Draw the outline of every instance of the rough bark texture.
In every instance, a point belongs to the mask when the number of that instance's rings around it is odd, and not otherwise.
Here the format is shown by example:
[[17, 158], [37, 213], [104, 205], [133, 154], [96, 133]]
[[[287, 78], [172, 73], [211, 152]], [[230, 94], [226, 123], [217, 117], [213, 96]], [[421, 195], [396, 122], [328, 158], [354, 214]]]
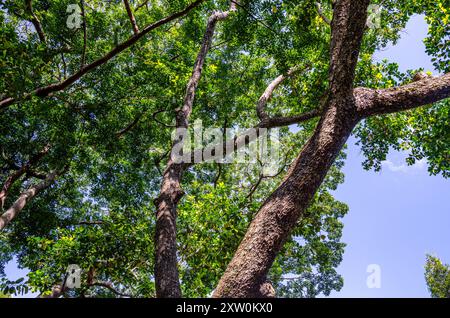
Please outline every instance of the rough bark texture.
[[359, 115], [365, 117], [402, 111], [433, 103], [448, 97], [450, 94], [450, 72], [439, 77], [427, 77], [415, 82], [402, 86], [393, 88], [376, 90], [365, 88], [356, 88], [354, 92], [357, 102]]
[[28, 202], [34, 198], [38, 193], [47, 188], [54, 182], [57, 176], [57, 172], [53, 171], [47, 175], [46, 179], [35, 185], [30, 187], [29, 189], [22, 193], [20, 195], [10, 208], [5, 211], [0, 217], [0, 230], [3, 230], [11, 221], [13, 219], [21, 212]]
[[[158, 298], [181, 297], [181, 292], [179, 278], [177, 259], [176, 238], [176, 229], [177, 205], [183, 194], [181, 186], [181, 181], [183, 173], [187, 165], [184, 163], [176, 163], [171, 156], [164, 171], [160, 194], [154, 203], [157, 207], [156, 218], [155, 253], [155, 272], [156, 294]], [[209, 17], [206, 29], [200, 50], [193, 68], [193, 72], [187, 86], [183, 105], [177, 113], [176, 120], [176, 128], [188, 128], [189, 122], [189, 118], [191, 113], [196, 91], [202, 72], [203, 67], [206, 57], [211, 45], [214, 33], [217, 22], [228, 17], [230, 11], [235, 10], [234, 4], [228, 12], [215, 12]], [[172, 148], [176, 147], [182, 141], [178, 140], [173, 143]]]
[[[332, 32], [329, 83], [329, 91], [323, 111], [318, 111], [322, 115], [316, 130], [292, 165], [280, 187], [266, 200], [251, 223], [238, 249], [215, 290], [214, 297], [267, 297], [263, 287], [267, 285], [266, 276], [276, 256], [309, 203], [354, 127], [360, 120], [369, 116], [406, 110], [439, 101], [450, 96], [450, 73], [437, 78], [429, 77], [420, 78], [416, 82], [396, 88], [377, 90], [362, 88], [353, 89], [354, 72], [366, 19], [366, 12], [369, 1], [340, 0], [335, 3], [333, 21], [331, 22]], [[260, 118], [266, 118], [264, 112], [258, 111]]]
[[266, 280], [266, 276], [277, 254], [286, 240], [302, 213], [307, 207], [311, 199], [323, 180], [327, 172], [349, 135], [356, 122], [355, 118], [349, 117], [338, 111], [336, 106], [332, 106], [321, 120], [315, 133], [305, 146], [293, 165], [283, 183], [265, 202], [251, 223], [246, 234], [214, 293], [214, 297], [265, 297], [260, 292], [260, 287]]
[[332, 34], [329, 96], [325, 107], [325, 111], [313, 135], [306, 144], [292, 165], [281, 185], [266, 200], [251, 223], [239, 247], [221, 279], [214, 293], [213, 297], [267, 297], [261, 290], [266, 282], [267, 274], [272, 265], [273, 261], [322, 182], [325, 176], [358, 120], [352, 86], [356, 64], [366, 18], [366, 12], [369, 1], [364, 0], [360, 1], [343, 0], [337, 2], [332, 23]]

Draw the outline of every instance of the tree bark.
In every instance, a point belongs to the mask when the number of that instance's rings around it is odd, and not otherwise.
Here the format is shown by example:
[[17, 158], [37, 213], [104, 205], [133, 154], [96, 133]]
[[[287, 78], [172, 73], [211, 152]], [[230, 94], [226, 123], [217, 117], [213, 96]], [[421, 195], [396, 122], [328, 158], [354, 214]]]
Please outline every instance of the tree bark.
[[23, 175], [30, 172], [30, 168], [39, 161], [43, 157], [47, 154], [50, 148], [50, 145], [46, 145], [39, 153], [34, 156], [25, 164], [17, 170], [7, 177], [4, 183], [0, 192], [0, 209], [3, 210], [6, 199], [9, 191], [11, 187], [15, 182], [18, 179]]
[[38, 193], [47, 188], [53, 183], [58, 175], [56, 171], [53, 171], [47, 175], [46, 179], [35, 185], [26, 190], [25, 192], [21, 193], [17, 200], [13, 203], [11, 207], [4, 212], [0, 217], [0, 231], [4, 229], [23, 209], [29, 201], [33, 199]]
[[329, 80], [330, 84], [329, 93], [324, 112], [313, 135], [308, 141], [292, 165], [281, 185], [267, 198], [251, 223], [231, 262], [228, 266], [212, 297], [267, 297], [263, 290], [267, 283], [267, 274], [280, 250], [321, 184], [325, 176], [359, 119], [357, 115], [355, 99], [353, 95], [353, 80], [369, 2], [365, 0], [357, 1], [343, 0], [337, 2], [332, 23], [331, 59]]
[[[171, 155], [164, 171], [160, 194], [155, 200], [155, 204], [157, 208], [156, 215], [155, 252], [155, 272], [156, 296], [160, 298], [176, 298], [181, 297], [181, 292], [178, 269], [176, 241], [176, 231], [177, 205], [183, 194], [181, 186], [181, 181], [183, 173], [189, 164], [175, 162]], [[188, 128], [189, 122], [189, 118], [191, 113], [196, 91], [202, 72], [206, 57], [211, 45], [216, 25], [218, 21], [223, 20], [227, 18], [231, 10], [236, 10], [232, 3], [230, 11], [213, 13], [208, 19], [207, 25], [200, 50], [193, 68], [193, 72], [187, 86], [183, 106], [177, 113], [176, 120], [176, 128]], [[175, 140], [172, 146], [172, 150], [183, 141]]]
[[300, 154], [291, 167], [284, 181], [276, 191], [266, 200], [250, 225], [245, 236], [216, 289], [213, 297], [265, 297], [259, 290], [266, 281], [266, 276], [276, 256], [304, 211], [307, 207], [342, 147], [346, 141], [357, 121], [355, 117], [338, 111], [336, 106], [329, 109], [321, 120], [314, 134], [304, 147]]
[[134, 16], [130, 6], [128, 0], [123, 0], [127, 13], [129, 17], [130, 22], [132, 26], [134, 34], [138, 34], [139, 32], [139, 30]]
[[325, 176], [356, 124], [361, 120], [370, 116], [402, 111], [436, 102], [450, 96], [450, 73], [436, 78], [428, 77], [407, 85], [388, 89], [376, 90], [365, 88], [353, 88], [354, 73], [367, 14], [366, 12], [369, 1], [360, 1], [342, 0], [336, 2], [332, 24], [331, 58], [329, 81], [329, 92], [322, 116], [314, 133], [290, 168], [283, 182], [264, 203], [251, 223], [239, 247], [216, 288], [213, 297], [264, 297], [268, 296], [263, 290], [267, 285], [266, 276], [275, 258], [321, 184]]
[[379, 115], [397, 112], [415, 108], [424, 105], [431, 104], [446, 98], [450, 95], [450, 73], [437, 77], [430, 76], [409, 84], [398, 87], [383, 89], [356, 88], [354, 93], [357, 101], [357, 110], [360, 117], [367, 117], [375, 115]]

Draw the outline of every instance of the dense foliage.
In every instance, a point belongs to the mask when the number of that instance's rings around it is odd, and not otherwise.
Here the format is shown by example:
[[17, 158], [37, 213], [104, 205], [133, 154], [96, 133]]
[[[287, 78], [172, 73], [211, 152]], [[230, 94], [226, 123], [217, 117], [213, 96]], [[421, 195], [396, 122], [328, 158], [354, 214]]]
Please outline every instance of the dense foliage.
[[450, 266], [446, 264], [443, 264], [439, 258], [429, 255], [427, 255], [425, 270], [425, 277], [427, 285], [432, 297], [437, 298], [450, 298]]
[[[4, 181], [48, 145], [50, 150], [11, 187], [2, 209], [8, 208], [24, 190], [40, 181], [39, 176], [54, 170], [63, 171], [54, 183], [34, 198], [0, 235], [0, 275], [4, 294], [20, 294], [30, 291], [48, 294], [55, 284], [62, 284], [67, 266], [76, 263], [82, 268], [82, 288], [68, 291], [65, 296], [106, 297], [125, 295], [140, 297], [155, 297], [153, 269], [155, 219], [153, 202], [159, 191], [161, 173], [168, 156], [176, 108], [180, 107], [209, 14], [216, 9], [227, 9], [228, 0], [206, 2], [182, 18], [156, 29], [117, 56], [86, 74], [67, 88], [44, 98], [33, 96], [0, 111], [0, 181]], [[241, 1], [236, 13], [218, 27], [197, 92], [192, 118], [201, 121], [204, 127], [251, 127], [258, 123], [254, 107], [268, 83], [292, 66], [301, 65], [304, 70], [281, 85], [266, 108], [269, 113], [280, 115], [297, 114], [316, 108], [328, 86], [330, 28], [312, 0]], [[280, 172], [267, 177], [258, 161], [251, 165], [204, 163], [192, 166], [183, 177], [183, 189], [186, 195], [180, 203], [178, 214], [178, 255], [183, 294], [190, 297], [210, 295], [241, 239], [254, 213], [282, 179], [295, 155], [310, 136], [317, 120], [280, 129], [281, 141]], [[22, 0], [0, 0], [0, 96], [22, 98], [24, 93], [65, 79], [130, 37], [133, 33], [123, 1], [81, 0], [85, 15], [86, 37], [83, 25], [74, 29], [67, 27], [67, 6], [78, 1], [71, 0], [33, 1], [32, 12]], [[344, 179], [341, 171], [346, 155], [342, 153], [316, 195], [305, 219], [300, 222], [274, 264], [269, 277], [279, 295], [289, 297], [313, 297], [342, 288], [344, 279], [335, 271], [342, 259], [345, 244], [341, 242], [342, 220], [348, 207], [333, 198], [332, 192]], [[364, 120], [354, 132], [366, 157], [364, 167], [378, 170], [390, 149], [409, 151], [408, 164], [426, 158], [431, 174], [450, 175], [450, 134], [449, 119], [450, 102], [446, 100], [423, 108]], [[383, 1], [381, 27], [366, 32], [357, 70], [356, 85], [382, 89], [410, 82], [416, 70], [401, 74], [397, 65], [388, 61], [376, 62], [372, 57], [375, 51], [397, 41], [410, 15], [425, 13], [430, 27], [425, 44], [438, 72], [449, 71], [449, 11], [445, 1]], [[129, 1], [140, 28], [186, 7], [189, 0]], [[3, 271], [5, 264], [13, 259], [30, 273], [23, 280], [9, 281]], [[332, 17], [332, 1], [320, 1], [324, 16]], [[36, 16], [46, 36], [43, 42], [33, 25]], [[99, 282], [109, 282], [110, 289]]]

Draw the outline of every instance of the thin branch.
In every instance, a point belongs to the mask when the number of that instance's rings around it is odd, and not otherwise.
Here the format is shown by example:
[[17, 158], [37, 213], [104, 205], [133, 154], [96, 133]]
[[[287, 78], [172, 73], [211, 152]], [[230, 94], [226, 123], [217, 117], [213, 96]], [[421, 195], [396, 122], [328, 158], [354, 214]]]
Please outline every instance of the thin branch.
[[[269, 84], [264, 92], [259, 99], [257, 103], [256, 109], [258, 117], [262, 121], [268, 118], [268, 116], [266, 112], [265, 111], [265, 107], [272, 97], [274, 90], [286, 79], [290, 76], [291, 76], [300, 69], [298, 67], [294, 67], [290, 69], [289, 70], [286, 75], [284, 74], [279, 76]], [[302, 69], [305, 70], [309, 68], [309, 66], [306, 67]]]
[[217, 163], [218, 165], [218, 171], [215, 177], [214, 182], [214, 188], [216, 188], [219, 180], [221, 176], [222, 172], [222, 165], [221, 163]]
[[250, 190], [248, 194], [246, 195], [246, 199], [251, 199], [255, 191], [256, 191], [263, 179], [263, 174], [261, 173], [257, 181], [254, 185], [252, 185]]
[[[176, 219], [176, 211], [177, 205], [184, 193], [181, 187], [181, 181], [184, 170], [184, 165], [176, 162], [170, 158], [163, 175], [160, 192], [154, 202], [157, 207], [156, 217], [155, 242], [155, 281], [157, 297], [181, 297], [181, 291], [178, 270], [176, 251], [177, 250], [175, 225]], [[192, 73], [186, 88], [183, 104], [181, 108], [177, 111], [176, 120], [176, 124], [177, 128], [188, 128], [189, 120], [192, 110], [197, 87], [201, 78], [203, 67], [209, 50], [210, 50], [217, 22], [225, 19], [229, 16], [230, 12], [235, 10], [235, 5], [232, 3], [229, 11], [219, 12], [215, 12], [209, 16], [201, 46], [196, 58]], [[172, 143], [172, 150], [179, 146], [183, 147], [183, 140], [177, 140]]]
[[304, 279], [304, 277], [300, 276], [296, 277], [283, 277], [279, 279], [281, 280], [288, 281], [292, 281], [302, 279]]
[[172, 110], [162, 109], [160, 110], [155, 111], [152, 115], [153, 120], [162, 125], [169, 128], [176, 128], [176, 125], [170, 125], [163, 122], [158, 119], [157, 116], [158, 114], [164, 112], [168, 112]]
[[28, 170], [30, 171], [27, 171], [26, 176], [27, 178], [32, 177], [43, 180], [46, 178], [46, 175], [42, 173], [37, 172], [32, 170]]
[[[285, 169], [285, 168], [290, 165], [287, 163], [290, 152], [289, 150], [288, 152], [286, 152], [283, 166], [279, 169], [277, 173], [273, 175], [265, 175], [262, 171], [259, 175], [259, 177], [257, 181], [254, 185], [253, 184], [250, 191], [247, 195], [246, 198], [252, 200], [252, 197], [254, 193], [257, 189], [263, 180], [268, 179], [272, 179], [278, 177]], [[258, 161], [263, 169], [263, 164], [259, 159]]]
[[170, 152], [170, 150], [167, 150], [163, 155], [158, 158], [154, 158], [156, 159], [154, 161], [156, 168], [161, 176], [163, 175], [163, 174], [160, 168], [160, 164], [162, 160], [166, 157], [167, 157]]
[[132, 297], [132, 295], [121, 292], [115, 288], [114, 288], [112, 283], [111, 282], [101, 281], [97, 281], [88, 285], [89, 287], [96, 286], [102, 287], [106, 288], [111, 291], [115, 294], [119, 296], [126, 297]]
[[144, 28], [139, 33], [132, 36], [127, 40], [118, 45], [102, 57], [94, 61], [67, 78], [61, 82], [38, 88], [30, 92], [23, 94], [20, 98], [10, 97], [6, 98], [0, 101], [0, 110], [5, 108], [21, 100], [27, 100], [35, 95], [43, 98], [44, 97], [50, 96], [55, 92], [63, 90], [78, 80], [87, 73], [95, 69], [99, 66], [107, 62], [115, 56], [131, 46], [151, 31], [176, 19], [185, 15], [206, 0], [197, 0], [184, 9], [160, 20]]
[[[227, 150], [237, 151], [242, 147], [247, 145], [261, 136], [265, 133], [266, 129], [271, 128], [287, 126], [294, 124], [298, 124], [320, 116], [323, 112], [323, 105], [326, 100], [321, 100], [317, 109], [299, 115], [280, 117], [269, 117], [264, 110], [264, 108], [271, 97], [275, 89], [289, 76], [290, 76], [299, 70], [299, 67], [294, 67], [289, 71], [287, 75], [281, 75], [270, 83], [258, 101], [256, 107], [258, 115], [261, 121], [255, 126], [234, 137], [232, 140], [226, 140], [222, 142], [223, 156], [228, 155]], [[190, 159], [190, 163], [185, 163], [185, 168], [189, 167], [195, 162], [195, 158], [202, 158], [202, 154], [205, 153], [211, 154], [215, 157], [215, 152], [220, 144], [216, 144], [202, 149], [198, 149], [185, 156]], [[307, 66], [301, 69], [305, 70], [310, 66]], [[256, 128], [256, 134], [253, 132]]]
[[139, 32], [139, 30], [134, 16], [129, 4], [128, 0], [123, 0], [126, 10], [132, 26], [134, 34], [138, 34]]
[[67, 77], [67, 65], [64, 57], [64, 53], [62, 51], [61, 53], [61, 59], [63, 66], [63, 79], [65, 80]]
[[81, 6], [81, 15], [83, 19], [83, 39], [84, 43], [83, 44], [83, 49], [81, 58], [81, 62], [80, 69], [83, 69], [85, 65], [86, 59], [87, 39], [87, 25], [85, 9], [85, 4], [84, 0], [80, 0]]
[[262, 121], [259, 125], [260, 128], [270, 128], [288, 126], [294, 124], [298, 124], [320, 116], [322, 114], [322, 110], [319, 108], [299, 115], [276, 117], [268, 118]]
[[145, 113], [147, 111], [143, 111], [139, 113], [131, 123], [124, 128], [119, 131], [118, 130], [115, 134], [117, 138], [120, 138], [135, 127], [139, 122], [142, 117]]
[[330, 20], [324, 13], [320, 3], [319, 2], [315, 2], [316, 6], [319, 15], [322, 19], [322, 20], [329, 25], [331, 25], [331, 21]]
[[144, 6], [146, 6], [148, 4], [149, 0], [144, 0], [146, 1], [142, 1], [144, 2], [140, 4], [136, 7], [135, 12], [136, 12], [141, 8]]
[[[222, 144], [222, 150], [223, 158], [231, 153], [226, 151], [230, 151], [234, 152], [249, 144], [258, 138], [262, 137], [266, 133], [268, 128], [288, 126], [292, 124], [298, 124], [320, 116], [323, 114], [322, 109], [317, 109], [306, 113], [298, 115], [285, 117], [276, 117], [268, 119], [267, 121], [261, 122], [256, 126], [247, 130], [231, 139], [224, 140]], [[190, 158], [190, 162], [184, 163], [184, 168], [190, 167], [196, 160], [196, 158], [202, 158], [203, 153], [211, 154], [212, 156], [216, 156], [216, 149], [218, 149], [220, 144], [214, 144], [216, 145], [209, 146], [205, 148], [194, 150], [190, 154], [186, 154], [186, 158]]]
[[26, 6], [27, 10], [32, 17], [31, 21], [37, 32], [40, 40], [42, 43], [46, 43], [46, 37], [39, 19], [38, 18], [35, 14], [33, 10], [32, 4], [32, 0], [26, 0]]
[[261, 24], [262, 26], [266, 28], [273, 33], [278, 36], [280, 35], [268, 25], [260, 18], [257, 17], [250, 12], [246, 7], [242, 5], [238, 2], [234, 0], [231, 0], [231, 1], [234, 6], [235, 9], [237, 5], [238, 6], [241, 8], [251, 17], [257, 22]]

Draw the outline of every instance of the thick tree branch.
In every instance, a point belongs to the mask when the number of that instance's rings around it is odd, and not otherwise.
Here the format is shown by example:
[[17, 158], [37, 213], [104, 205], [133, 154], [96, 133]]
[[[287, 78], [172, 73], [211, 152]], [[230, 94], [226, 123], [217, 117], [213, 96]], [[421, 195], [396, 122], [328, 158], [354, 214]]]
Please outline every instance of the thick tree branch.
[[352, 88], [355, 69], [367, 15], [368, 0], [341, 0], [336, 3], [332, 24], [331, 59], [329, 93], [325, 103], [324, 112], [313, 134], [291, 166], [282, 183], [265, 201], [251, 223], [233, 258], [219, 282], [212, 297], [267, 297], [260, 289], [266, 282], [267, 274], [279, 252], [288, 238], [291, 232], [306, 209], [357, 122]]
[[20, 167], [8, 177], [4, 183], [0, 192], [0, 209], [3, 210], [4, 204], [8, 195], [9, 190], [16, 180], [26, 173], [32, 175], [30, 176], [35, 176], [33, 172], [29, 169], [44, 157], [48, 153], [50, 149], [50, 145], [46, 145], [39, 153], [30, 158], [28, 162]]
[[43, 190], [49, 187], [55, 180], [58, 175], [58, 171], [51, 171], [47, 176], [45, 180], [39, 183], [32, 186], [24, 192], [20, 194], [20, 195], [10, 208], [5, 211], [0, 217], [0, 231], [4, 229], [23, 209], [29, 201], [33, 199], [37, 194]]
[[427, 77], [421, 80], [405, 85], [393, 88], [385, 89], [379, 89], [357, 88], [353, 91], [356, 100], [357, 110], [360, 116], [364, 118], [370, 116], [398, 112], [430, 104], [450, 97], [450, 73], [437, 77]]
[[20, 100], [28, 100], [33, 96], [46, 97], [56, 92], [63, 90], [78, 80], [84, 75], [101, 65], [107, 62], [115, 56], [131, 46], [151, 31], [176, 19], [186, 14], [206, 0], [197, 0], [191, 4], [181, 11], [180, 11], [162, 19], [142, 29], [139, 33], [134, 35], [124, 42], [118, 45], [102, 57], [87, 65], [61, 82], [38, 88], [31, 92], [26, 93], [19, 98], [11, 97], [6, 98], [0, 101], [0, 110], [4, 109]]
[[[156, 215], [155, 248], [155, 273], [156, 293], [157, 297], [164, 298], [181, 297], [181, 291], [179, 279], [176, 246], [176, 225], [177, 205], [184, 193], [181, 188], [181, 180], [186, 166], [181, 163], [177, 163], [171, 155], [164, 172], [159, 196], [155, 200], [155, 204], [157, 208]], [[199, 83], [207, 54], [211, 46], [215, 29], [217, 22], [226, 19], [231, 11], [235, 11], [235, 4], [232, 3], [229, 11], [221, 12], [215, 12], [209, 17], [201, 46], [196, 59], [191, 76], [186, 89], [183, 105], [177, 112], [176, 119], [176, 128], [188, 128], [190, 115], [192, 111], [196, 90]], [[173, 149], [182, 143], [182, 140], [174, 140], [172, 147]]]
[[330, 53], [331, 54], [330, 61], [329, 79], [330, 93], [337, 97], [341, 97], [348, 94], [353, 89], [353, 85], [355, 70], [364, 28], [367, 18], [367, 14], [368, 0], [359, 0], [350, 2], [342, 0], [335, 2], [334, 13], [331, 25], [332, 29], [332, 35]]
[[124, 4], [125, 7], [131, 24], [133, 29], [134, 34], [138, 34], [139, 32], [139, 30], [134, 16], [130, 6], [128, 0], [123, 0]]

